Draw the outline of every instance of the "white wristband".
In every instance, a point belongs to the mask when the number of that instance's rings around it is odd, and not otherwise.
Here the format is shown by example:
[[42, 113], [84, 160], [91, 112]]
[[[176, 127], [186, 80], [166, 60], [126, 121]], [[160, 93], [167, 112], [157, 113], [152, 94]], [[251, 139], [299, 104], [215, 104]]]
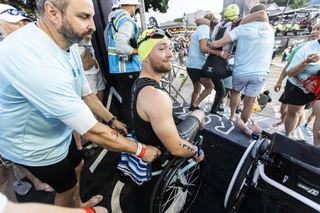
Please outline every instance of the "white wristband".
[[142, 150], [142, 144], [138, 142], [137, 145], [138, 145], [137, 150], [135, 154], [137, 156], [139, 156]]

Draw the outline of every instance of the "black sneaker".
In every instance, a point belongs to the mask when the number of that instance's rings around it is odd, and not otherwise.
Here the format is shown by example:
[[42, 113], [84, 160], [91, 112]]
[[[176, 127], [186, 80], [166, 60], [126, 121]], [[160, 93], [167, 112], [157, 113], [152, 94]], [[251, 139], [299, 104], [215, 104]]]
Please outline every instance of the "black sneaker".
[[82, 150], [78, 150], [80, 154], [84, 157], [89, 157], [93, 156], [96, 152], [96, 149], [95, 148], [91, 148], [87, 149], [88, 148], [83, 148]]
[[198, 107], [200, 106], [195, 107], [192, 105], [189, 107], [189, 111], [193, 111], [201, 108]]
[[211, 110], [210, 113], [216, 115], [221, 116], [219, 117], [223, 117], [223, 115], [218, 113], [219, 112]]

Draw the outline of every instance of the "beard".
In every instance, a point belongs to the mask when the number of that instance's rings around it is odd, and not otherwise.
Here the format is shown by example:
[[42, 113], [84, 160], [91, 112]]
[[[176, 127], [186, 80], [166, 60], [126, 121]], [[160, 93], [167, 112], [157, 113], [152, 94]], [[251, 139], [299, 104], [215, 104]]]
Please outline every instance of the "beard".
[[58, 28], [58, 33], [60, 33], [64, 39], [66, 43], [68, 43], [70, 46], [76, 43], [78, 43], [84, 39], [87, 35], [91, 35], [92, 34], [91, 30], [90, 32], [80, 33], [76, 32], [70, 23], [65, 19], [64, 19], [62, 23], [62, 25], [59, 30]]
[[151, 66], [153, 70], [157, 73], [165, 74], [166, 73], [170, 72], [172, 68], [172, 64], [170, 62], [170, 66], [168, 63], [159, 63], [159, 61], [155, 61], [154, 63], [151, 63]]

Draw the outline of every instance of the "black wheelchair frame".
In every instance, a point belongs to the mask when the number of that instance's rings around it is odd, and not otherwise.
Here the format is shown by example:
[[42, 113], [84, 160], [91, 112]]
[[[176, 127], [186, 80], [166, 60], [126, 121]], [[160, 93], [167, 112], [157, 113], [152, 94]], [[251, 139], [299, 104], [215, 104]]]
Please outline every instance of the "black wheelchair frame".
[[251, 143], [243, 155], [235, 171], [227, 191], [224, 202], [226, 212], [230, 212], [234, 213], [239, 211], [242, 203], [250, 189], [258, 190], [268, 197], [272, 199], [285, 208], [295, 210], [300, 210], [297, 212], [320, 212], [320, 149], [314, 147], [306, 143], [293, 141], [282, 135], [275, 134], [268, 138], [263, 138]]
[[[173, 157], [168, 154], [170, 159], [165, 161], [162, 165], [164, 169], [160, 171], [153, 173], [153, 175], [158, 175], [161, 173], [156, 183], [151, 196], [151, 200], [149, 208], [149, 213], [158, 213], [169, 212], [167, 213], [176, 212], [174, 213], [183, 212], [187, 212], [195, 200], [200, 190], [203, 180], [200, 165], [192, 158], [185, 158]], [[198, 135], [194, 141], [194, 145], [201, 145], [203, 140], [202, 136]]]

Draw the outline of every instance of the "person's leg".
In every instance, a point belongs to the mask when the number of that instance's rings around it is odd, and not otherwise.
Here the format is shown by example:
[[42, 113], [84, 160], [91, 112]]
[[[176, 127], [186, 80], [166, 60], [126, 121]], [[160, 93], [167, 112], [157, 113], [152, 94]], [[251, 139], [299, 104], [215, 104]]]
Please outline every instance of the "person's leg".
[[190, 107], [198, 107], [198, 105], [195, 105], [195, 102], [199, 96], [199, 95], [201, 91], [201, 84], [198, 80], [198, 82], [192, 82], [193, 84], [193, 88], [194, 88], [192, 93], [191, 96], [191, 100]]
[[[16, 194], [12, 186], [12, 182], [15, 181], [15, 178], [11, 167], [1, 166], [0, 168], [0, 192], [7, 196], [7, 198], [11, 201], [15, 202], [17, 201]], [[1, 161], [0, 164], [1, 165]]]
[[305, 125], [306, 126], [310, 125], [309, 124], [315, 116], [314, 110], [312, 109], [311, 108], [311, 113], [309, 115], [307, 119], [307, 121]]
[[233, 90], [231, 92], [230, 102], [231, 112], [230, 116], [230, 120], [233, 120], [235, 115], [236, 110], [238, 106], [240, 103], [240, 92]]
[[313, 106], [313, 110], [312, 108], [314, 114], [316, 118], [314, 122], [313, 129], [314, 141], [314, 145], [319, 147], [320, 145], [320, 100], [319, 100], [315, 102]]
[[252, 110], [256, 97], [253, 97], [245, 96], [243, 100], [244, 105], [243, 108], [242, 112], [241, 113], [241, 119], [246, 123], [250, 117], [252, 113]]
[[42, 190], [47, 192], [51, 192], [55, 190], [48, 184], [41, 181], [37, 178], [29, 171], [27, 169], [20, 165], [16, 165], [21, 172], [31, 181], [34, 187], [37, 191]]
[[202, 101], [210, 94], [214, 87], [213, 83], [210, 78], [200, 78], [199, 82], [203, 85], [205, 89], [201, 92], [199, 96], [195, 101], [194, 106], [199, 106]]
[[217, 113], [219, 107], [222, 102], [224, 97], [225, 97], [226, 92], [224, 87], [224, 83], [223, 80], [212, 80], [214, 85], [214, 88], [216, 92], [214, 101], [211, 109], [211, 113]]
[[292, 133], [295, 129], [297, 125], [299, 120], [299, 116], [300, 116], [304, 109], [304, 106], [288, 104], [288, 107], [286, 116], [284, 121], [285, 127], [285, 131], [287, 136], [291, 136]]
[[282, 103], [280, 107], [281, 119], [279, 122], [272, 124], [273, 127], [276, 127], [284, 123], [284, 121], [287, 111], [287, 104]]

